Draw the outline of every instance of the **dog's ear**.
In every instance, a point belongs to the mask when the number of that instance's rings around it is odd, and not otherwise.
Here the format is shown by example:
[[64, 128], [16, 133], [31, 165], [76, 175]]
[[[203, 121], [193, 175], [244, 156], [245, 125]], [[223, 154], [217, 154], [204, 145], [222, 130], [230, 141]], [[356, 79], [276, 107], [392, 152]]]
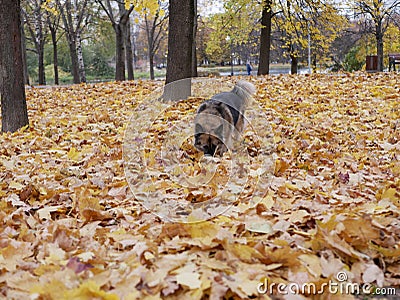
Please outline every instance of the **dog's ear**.
[[205, 132], [203, 128], [200, 124], [196, 123], [195, 128], [195, 132], [198, 133], [203, 133]]
[[207, 102], [206, 102], [202, 104], [199, 108], [197, 112], [198, 114], [205, 110], [207, 107]]
[[216, 128], [214, 132], [215, 132], [216, 136], [222, 140], [223, 136], [223, 124], [222, 124], [217, 128]]

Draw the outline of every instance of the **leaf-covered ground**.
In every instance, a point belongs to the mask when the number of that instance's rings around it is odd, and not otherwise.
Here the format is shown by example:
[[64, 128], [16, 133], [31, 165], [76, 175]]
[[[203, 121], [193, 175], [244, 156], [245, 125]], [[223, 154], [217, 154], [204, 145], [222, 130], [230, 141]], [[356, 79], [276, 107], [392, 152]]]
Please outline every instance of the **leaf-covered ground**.
[[[393, 74], [335, 75], [257, 77], [249, 79], [258, 87], [256, 99], [265, 112], [265, 128], [271, 128], [275, 145], [269, 187], [257, 201], [248, 192], [227, 212], [206, 222], [190, 224], [164, 222], [143, 207], [130, 191], [125, 175], [122, 151], [125, 131], [131, 113], [139, 104], [146, 106], [146, 96], [161, 85], [155, 82], [110, 83], [46, 89], [27, 89], [29, 115], [31, 126], [13, 134], [1, 134], [0, 163], [0, 270], [0, 295], [8, 299], [203, 299], [289, 298], [340, 299], [358, 297], [346, 293], [345, 289], [329, 293], [329, 284], [344, 283], [369, 284], [376, 293], [380, 287], [400, 287], [400, 76]], [[276, 291], [278, 283], [301, 286], [306, 283], [325, 290], [324, 296], [301, 293], [291, 294], [289, 289]], [[191, 109], [181, 105], [183, 115], [192, 114], [202, 99], [191, 99]], [[265, 283], [274, 284], [274, 295], [261, 293], [256, 289]]]

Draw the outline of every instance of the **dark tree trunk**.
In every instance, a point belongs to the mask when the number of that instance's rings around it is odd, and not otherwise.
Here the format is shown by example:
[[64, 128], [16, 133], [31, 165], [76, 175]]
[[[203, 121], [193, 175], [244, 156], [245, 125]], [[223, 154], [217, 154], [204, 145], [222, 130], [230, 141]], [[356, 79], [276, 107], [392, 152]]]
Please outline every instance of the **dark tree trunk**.
[[47, 20], [48, 26], [50, 30], [50, 33], [52, 41], [53, 53], [54, 83], [55, 85], [59, 85], [58, 60], [58, 56], [57, 37], [57, 29], [59, 22], [59, 17], [55, 17], [54, 21], [52, 21], [49, 13], [47, 13]]
[[198, 77], [197, 64], [197, 56], [196, 45], [194, 45], [192, 52], [192, 77]]
[[155, 17], [152, 23], [152, 26], [150, 26], [150, 22], [147, 18], [147, 14], [145, 17], [146, 32], [147, 36], [148, 49], [149, 67], [150, 75], [150, 79], [153, 80], [155, 79], [154, 68], [154, 48], [155, 39], [154, 41], [155, 30], [155, 26], [158, 16]]
[[197, 17], [198, 19], [197, 12], [197, 0], [194, 0], [194, 14], [193, 33], [192, 53], [192, 77], [196, 77], [198, 76], [197, 67], [197, 57], [196, 40], [198, 24], [198, 22]]
[[45, 73], [44, 58], [44, 44], [41, 44], [39, 48], [38, 55], [38, 76], [39, 74], [38, 83], [40, 85], [45, 85], [46, 83]]
[[70, 36], [67, 32], [67, 38], [70, 52], [71, 66], [71, 72], [73, 76], [73, 83], [77, 84], [80, 83], [79, 71], [78, 58], [76, 48], [76, 44], [73, 36]]
[[23, 18], [21, 13], [21, 44], [22, 48], [23, 64], [24, 80], [24, 84], [28, 85], [30, 84], [29, 77], [27, 62], [26, 49], [26, 40], [24, 27], [24, 23]]
[[[100, 3], [110, 19], [115, 32], [116, 38], [116, 64], [115, 81], [126, 81], [125, 71], [126, 51], [126, 41], [127, 25], [129, 21], [129, 16], [133, 9], [132, 5], [129, 10], [126, 10], [122, 2], [118, 4], [119, 10], [119, 22], [116, 22], [112, 12], [110, 1], [108, 0], [107, 3], [107, 7], [103, 5], [100, 0]], [[133, 76], [133, 67], [132, 69], [132, 78]], [[132, 56], [130, 59], [132, 60]]]
[[39, 6], [35, 12], [36, 16], [35, 15], [36, 21], [35, 35], [34, 39], [36, 40], [35, 44], [37, 49], [38, 57], [38, 81], [39, 85], [45, 85], [46, 83], [45, 73], [44, 58], [44, 50], [45, 38], [43, 34], [42, 17], [41, 11]]
[[125, 81], [126, 77], [125, 76], [125, 54], [124, 37], [124, 33], [123, 35], [124, 30], [122, 25], [120, 24], [114, 24], [114, 28], [116, 36], [116, 67], [115, 80], [118, 81]]
[[[192, 57], [194, 17], [194, 0], [173, 0], [169, 2], [169, 23], [168, 46], [167, 68], [166, 77], [166, 88], [164, 91], [164, 98], [167, 100], [173, 100], [184, 99], [191, 95], [191, 83], [190, 79], [192, 74]], [[189, 80], [183, 81], [174, 85], [167, 85], [171, 82], [189, 78]]]
[[126, 25], [125, 42], [125, 47], [126, 47], [125, 51], [126, 57], [126, 61], [128, 77], [128, 80], [134, 80], [134, 74], [133, 55], [133, 51], [132, 47], [131, 34], [130, 32], [131, 28], [129, 20], [128, 21]]
[[194, 9], [194, 0], [172, 0], [169, 4], [169, 24], [168, 47], [166, 82], [167, 83], [186, 78], [190, 78], [192, 73], [192, 49], [193, 43]]
[[27, 109], [24, 83], [23, 66], [23, 62], [21, 34], [21, 17], [20, 0], [0, 0], [0, 7], [0, 80], [2, 127], [2, 132], [13, 132], [24, 126], [29, 125]]
[[53, 57], [54, 75], [54, 83], [55, 85], [59, 85], [59, 81], [58, 66], [58, 52], [56, 36], [56, 30], [54, 29], [52, 30], [51, 31], [52, 42], [53, 48]]
[[264, 75], [269, 74], [270, 53], [271, 43], [272, 12], [271, 7], [271, 0], [264, 0], [263, 5], [262, 17], [261, 22], [262, 27], [261, 31], [260, 40], [259, 66], [258, 67], [258, 75]]
[[376, 42], [378, 61], [378, 71], [382, 72], [383, 70], [383, 58], [384, 54], [383, 39], [383, 35], [384, 35], [381, 21], [378, 21], [377, 25], [376, 23], [376, 32], [375, 34], [376, 38]]
[[150, 79], [153, 80], [155, 79], [154, 68], [154, 57], [153, 53], [149, 53], [149, 59], [150, 75]]
[[291, 60], [291, 74], [297, 74], [298, 72], [298, 57], [295, 55], [291, 54], [290, 56]]

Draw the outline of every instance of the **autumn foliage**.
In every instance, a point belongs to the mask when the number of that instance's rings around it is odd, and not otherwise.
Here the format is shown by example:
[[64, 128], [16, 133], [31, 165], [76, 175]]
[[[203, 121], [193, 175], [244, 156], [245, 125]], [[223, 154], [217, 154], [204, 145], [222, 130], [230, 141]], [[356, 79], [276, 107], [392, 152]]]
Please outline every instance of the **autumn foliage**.
[[[253, 196], [252, 180], [227, 211], [207, 221], [190, 223], [165, 222], [144, 207], [141, 199], [133, 194], [125, 177], [123, 153], [124, 134], [131, 115], [141, 105], [145, 110], [148, 98], [161, 84], [153, 81], [96, 84], [44, 89], [27, 89], [27, 102], [31, 125], [15, 133], [1, 135], [0, 164], [1, 227], [0, 232], [0, 294], [9, 299], [213, 299], [270, 298], [269, 294], [259, 294], [257, 287], [266, 280], [275, 283], [311, 283], [320, 288], [329, 281], [338, 282], [338, 272], [345, 272], [348, 281], [360, 284], [368, 283], [375, 287], [399, 287], [400, 283], [400, 127], [399, 76], [395, 74], [361, 74], [294, 76], [287, 75], [249, 78], [257, 87], [257, 107], [263, 110], [264, 120], [249, 120], [264, 125], [266, 130], [257, 132], [261, 139], [268, 135], [274, 143], [266, 154], [273, 162], [271, 168], [250, 170], [250, 174], [268, 177], [268, 185], [263, 185], [262, 193]], [[163, 120], [167, 122], [174, 112], [179, 118], [191, 117], [203, 99], [199, 97], [180, 102]], [[258, 143], [245, 133], [245, 144], [252, 159], [260, 157], [264, 143]], [[177, 198], [184, 202], [206, 201], [212, 194], [203, 196], [192, 188], [190, 197]], [[161, 122], [152, 126], [152, 138], [161, 137], [165, 132]], [[184, 150], [189, 152], [188, 163], [201, 158], [187, 142]], [[156, 184], [166, 181], [167, 174], [154, 173]], [[331, 294], [329, 299], [353, 299], [352, 295]], [[184, 195], [183, 191], [171, 185], [167, 189], [171, 194]], [[226, 185], [222, 166], [216, 181]], [[203, 90], [212, 96], [212, 85]], [[142, 119], [151, 119], [157, 116], [143, 114]], [[159, 149], [156, 142], [148, 154]], [[228, 154], [222, 160], [228, 161], [233, 158]], [[189, 172], [199, 168], [195, 163]], [[323, 297], [304, 294], [301, 297]], [[225, 82], [233, 79], [217, 79]]]

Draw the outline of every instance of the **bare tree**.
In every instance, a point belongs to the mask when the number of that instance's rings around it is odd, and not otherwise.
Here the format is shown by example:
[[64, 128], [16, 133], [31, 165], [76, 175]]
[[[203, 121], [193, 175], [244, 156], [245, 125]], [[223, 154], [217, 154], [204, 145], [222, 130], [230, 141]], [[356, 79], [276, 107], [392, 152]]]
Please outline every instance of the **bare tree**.
[[131, 12], [133, 11], [134, 6], [132, 6], [126, 11], [123, 1], [118, 1], [116, 0], [113, 2], [118, 4], [119, 13], [115, 13], [112, 4], [112, 0], [96, 0], [101, 6], [111, 22], [111, 23], [116, 35], [116, 66], [115, 79], [118, 81], [124, 81], [126, 78], [125, 74], [126, 46], [126, 40], [127, 26]]
[[35, 47], [34, 51], [38, 57], [38, 81], [39, 85], [45, 85], [46, 83], [45, 73], [44, 58], [44, 48], [46, 41], [46, 37], [47, 33], [45, 29], [44, 24], [45, 19], [44, 9], [42, 8], [43, 0], [27, 0], [23, 2], [26, 4], [25, 9], [22, 9], [25, 21], [33, 43]]
[[0, 3], [0, 91], [1, 102], [2, 132], [13, 132], [24, 126], [29, 125], [27, 110], [24, 81], [22, 48], [21, 37], [21, 15], [20, 0], [1, 0]]
[[159, 3], [159, 8], [154, 16], [150, 16], [147, 14], [145, 14], [144, 19], [145, 28], [147, 39], [148, 47], [148, 54], [150, 69], [150, 78], [154, 80], [154, 57], [159, 48], [160, 44], [166, 37], [165, 33], [167, 24], [168, 14], [162, 12], [166, 12], [166, 8], [161, 6], [161, 3]]
[[59, 84], [58, 61], [57, 32], [59, 27], [60, 17], [59, 13], [58, 15], [53, 14], [50, 12], [46, 11], [46, 17], [48, 28], [49, 28], [52, 41], [53, 53], [53, 57], [54, 79], [54, 84], [57, 85]]
[[85, 22], [87, 22], [88, 18], [87, 10], [88, 0], [65, 0], [63, 3], [59, 0], [55, 0], [56, 2], [62, 18], [67, 39], [69, 46], [70, 53], [71, 59], [71, 72], [73, 76], [73, 82], [75, 83], [86, 82], [86, 78], [81, 43], [81, 37], [82, 31], [85, 26]]

